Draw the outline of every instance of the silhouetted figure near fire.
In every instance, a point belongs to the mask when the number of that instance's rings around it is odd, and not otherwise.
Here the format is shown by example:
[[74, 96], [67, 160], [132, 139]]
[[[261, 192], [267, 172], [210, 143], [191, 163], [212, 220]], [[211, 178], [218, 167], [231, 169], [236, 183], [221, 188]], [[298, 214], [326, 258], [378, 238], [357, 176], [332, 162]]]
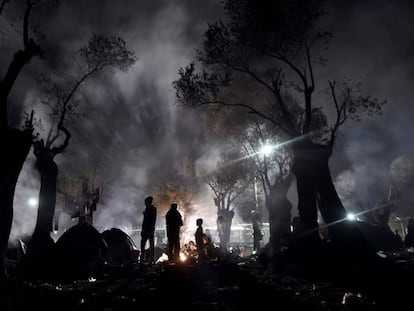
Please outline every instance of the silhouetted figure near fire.
[[205, 254], [204, 235], [202, 224], [203, 224], [203, 219], [201, 218], [196, 219], [197, 229], [195, 233], [195, 238], [197, 250], [198, 258], [198, 262], [200, 263], [204, 262], [206, 258]]
[[155, 249], [154, 245], [155, 227], [156, 221], [157, 211], [156, 207], [152, 204], [153, 202], [153, 196], [149, 196], [144, 199], [145, 205], [145, 209], [143, 213], [144, 214], [141, 231], [141, 242], [140, 247], [141, 251], [140, 258], [141, 263], [145, 261], [145, 248], [147, 241], [149, 241], [150, 251], [150, 262], [153, 263], [155, 262]]
[[171, 262], [178, 262], [179, 258], [180, 248], [180, 234], [179, 236], [181, 226], [183, 225], [183, 221], [180, 212], [177, 210], [178, 206], [176, 203], [172, 203], [170, 208], [166, 215], [166, 226], [167, 230], [168, 248], [168, 257]]

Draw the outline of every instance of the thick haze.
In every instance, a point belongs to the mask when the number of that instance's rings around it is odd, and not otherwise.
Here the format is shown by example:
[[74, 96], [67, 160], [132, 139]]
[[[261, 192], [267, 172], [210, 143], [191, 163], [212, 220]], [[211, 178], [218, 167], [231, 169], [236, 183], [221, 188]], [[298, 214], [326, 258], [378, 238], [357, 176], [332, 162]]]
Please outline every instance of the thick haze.
[[[385, 197], [390, 178], [390, 165], [402, 155], [413, 161], [414, 109], [412, 101], [414, 94], [413, 82], [414, 72], [414, 44], [413, 39], [414, 1], [330, 1], [339, 4], [331, 10], [328, 18], [334, 37], [329, 48], [328, 75], [331, 79], [336, 76], [345, 76], [361, 81], [364, 93], [388, 102], [384, 107], [383, 115], [372, 118], [367, 118], [361, 123], [350, 122], [342, 129], [338, 141], [337, 150], [330, 163], [334, 173], [352, 177], [356, 192], [351, 202], [379, 202]], [[406, 215], [414, 215], [413, 200], [410, 205], [397, 206], [397, 210]]]
[[[72, 0], [63, 2], [59, 8], [42, 15], [41, 22], [45, 41], [40, 41], [46, 53], [46, 60], [35, 59], [25, 68], [14, 89], [10, 104], [16, 122], [22, 112], [35, 108], [39, 116], [46, 118], [35, 94], [37, 75], [63, 63], [70, 64], [75, 51], [94, 33], [121, 36], [139, 59], [130, 71], [102, 75], [93, 81], [86, 83], [84, 88], [87, 98], [80, 108], [88, 116], [72, 126], [73, 137], [66, 152], [55, 159], [60, 165], [60, 173], [74, 177], [97, 168], [106, 179], [104, 207], [96, 212], [96, 225], [102, 227], [140, 225], [144, 198], [152, 185], [174, 178], [181, 158], [188, 155], [201, 159], [209, 159], [209, 149], [202, 140], [202, 131], [196, 111], [186, 111], [173, 105], [175, 93], [170, 83], [177, 78], [178, 69], [192, 61], [208, 22], [220, 17], [222, 13], [219, 0], [144, 1]], [[327, 80], [345, 76], [362, 80], [364, 93], [389, 101], [383, 115], [359, 124], [351, 123], [342, 129], [331, 163], [333, 174], [342, 174], [342, 180], [351, 178], [361, 191], [360, 197], [369, 195], [366, 190], [373, 181], [387, 175], [391, 162], [403, 153], [411, 157], [413, 150], [414, 127], [412, 123], [414, 110], [411, 100], [414, 96], [413, 80], [414, 74], [414, 46], [413, 39], [414, 4], [409, 1], [339, 1], [329, 1], [326, 23], [334, 35], [327, 53], [328, 61], [326, 68], [315, 72], [318, 84], [327, 84]], [[15, 219], [13, 227], [12, 238], [32, 231], [37, 208], [28, 206], [26, 202], [30, 195], [38, 196], [38, 177], [32, 168], [34, 159], [30, 156], [22, 173], [16, 193]], [[1, 32], [0, 72], [3, 76], [18, 41], [8, 38], [10, 34], [20, 40], [16, 31]], [[205, 217], [205, 227], [214, 225], [215, 209], [209, 196], [200, 199], [198, 215]], [[7, 4], [3, 16], [16, 11], [15, 0]], [[160, 226], [164, 219], [159, 217]]]

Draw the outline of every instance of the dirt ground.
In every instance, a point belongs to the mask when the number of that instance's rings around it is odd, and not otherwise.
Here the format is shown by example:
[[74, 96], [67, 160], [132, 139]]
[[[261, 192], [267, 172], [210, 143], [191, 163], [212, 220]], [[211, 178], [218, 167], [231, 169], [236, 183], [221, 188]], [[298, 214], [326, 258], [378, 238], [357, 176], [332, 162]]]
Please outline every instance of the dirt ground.
[[9, 280], [2, 291], [2, 310], [23, 310], [27, 309], [48, 310], [135, 310], [144, 309], [161, 310], [165, 308], [173, 310], [245, 310], [249, 308], [269, 308], [283, 310], [289, 309], [296, 310], [383, 310], [383, 306], [376, 301], [357, 291], [331, 282], [300, 277], [289, 273], [273, 273], [253, 259], [223, 260], [200, 264], [193, 262], [186, 262], [178, 264], [162, 263], [151, 265], [136, 264], [132, 269], [119, 269], [100, 276], [64, 283], [51, 283], [40, 281]]

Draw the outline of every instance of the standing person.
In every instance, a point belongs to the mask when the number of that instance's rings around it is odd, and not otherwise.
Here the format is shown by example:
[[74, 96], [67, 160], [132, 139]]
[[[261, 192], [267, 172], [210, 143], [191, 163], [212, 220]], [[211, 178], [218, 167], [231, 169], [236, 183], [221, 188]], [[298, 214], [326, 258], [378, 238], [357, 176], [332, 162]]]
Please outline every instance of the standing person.
[[144, 216], [143, 219], [141, 231], [141, 245], [140, 263], [144, 262], [145, 258], [145, 248], [147, 241], [149, 241], [150, 249], [150, 262], [153, 263], [155, 262], [155, 254], [154, 243], [155, 227], [156, 221], [157, 211], [156, 207], [152, 204], [153, 202], [153, 196], [149, 196], [145, 198], [145, 209], [143, 213]]
[[196, 221], [197, 229], [195, 235], [196, 247], [197, 245], [198, 262], [200, 263], [205, 261], [204, 238], [203, 240], [204, 234], [202, 224], [203, 224], [203, 220], [202, 218], [198, 218]]
[[178, 206], [176, 203], [172, 203], [170, 208], [166, 215], [166, 226], [167, 230], [168, 248], [168, 257], [171, 262], [178, 262], [179, 258], [180, 246], [179, 235], [181, 226], [183, 225], [182, 217], [179, 211], [177, 210]]

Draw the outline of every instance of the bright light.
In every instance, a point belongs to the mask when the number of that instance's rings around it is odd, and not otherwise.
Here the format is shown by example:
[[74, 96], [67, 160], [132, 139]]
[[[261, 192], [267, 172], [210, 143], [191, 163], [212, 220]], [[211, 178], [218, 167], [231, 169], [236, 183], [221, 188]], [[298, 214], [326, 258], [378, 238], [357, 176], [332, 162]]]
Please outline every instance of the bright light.
[[356, 220], [356, 216], [352, 213], [348, 213], [350, 214], [347, 214], [347, 219], [351, 221], [352, 221]]
[[265, 156], [269, 156], [273, 150], [273, 146], [269, 144], [264, 144], [266, 145], [263, 145], [260, 151], [260, 153], [264, 154]]
[[187, 257], [184, 253], [180, 252], [179, 257], [181, 262], [182, 260], [182, 262], [186, 261]]
[[38, 203], [37, 199], [35, 198], [29, 198], [28, 201], [29, 206], [32, 206], [33, 207], [37, 205]]
[[164, 253], [162, 253], [162, 254], [158, 259], [156, 262], [157, 263], [165, 262], [168, 261], [168, 255]]

